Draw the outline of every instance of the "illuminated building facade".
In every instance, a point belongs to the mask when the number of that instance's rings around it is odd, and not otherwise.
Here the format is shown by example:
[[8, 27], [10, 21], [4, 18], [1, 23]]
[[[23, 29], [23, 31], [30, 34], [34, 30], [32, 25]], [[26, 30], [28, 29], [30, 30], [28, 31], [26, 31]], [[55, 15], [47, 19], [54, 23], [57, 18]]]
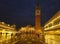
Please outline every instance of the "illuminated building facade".
[[11, 39], [11, 37], [15, 35], [16, 29], [15, 31], [15, 26], [13, 25], [14, 26], [10, 26], [10, 25], [3, 22], [0, 22], [0, 43], [4, 44], [3, 43], [3, 41], [5, 41]]
[[60, 44], [60, 11], [58, 11], [49, 21], [45, 24], [44, 28], [45, 38], [45, 42], [48, 44]]
[[23, 40], [28, 38], [33, 39], [31, 38], [36, 38], [37, 37], [35, 33], [35, 28], [29, 25], [28, 25], [24, 27], [21, 27], [21, 29], [19, 31], [21, 39], [23, 39]]

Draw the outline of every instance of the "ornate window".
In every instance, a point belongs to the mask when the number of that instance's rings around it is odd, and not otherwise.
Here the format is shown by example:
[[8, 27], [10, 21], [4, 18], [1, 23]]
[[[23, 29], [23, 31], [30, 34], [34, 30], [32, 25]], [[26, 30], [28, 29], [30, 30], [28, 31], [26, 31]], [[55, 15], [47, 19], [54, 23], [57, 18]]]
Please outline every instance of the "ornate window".
[[53, 26], [52, 25], [52, 24], [53, 23], [49, 24], [49, 27]]

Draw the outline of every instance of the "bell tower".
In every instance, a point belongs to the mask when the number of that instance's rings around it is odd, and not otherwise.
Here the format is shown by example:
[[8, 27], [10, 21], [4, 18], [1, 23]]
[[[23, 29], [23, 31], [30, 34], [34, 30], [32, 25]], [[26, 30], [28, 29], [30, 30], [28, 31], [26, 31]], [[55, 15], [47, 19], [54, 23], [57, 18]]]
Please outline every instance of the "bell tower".
[[37, 0], [37, 2], [35, 10], [35, 26], [36, 32], [38, 35], [41, 31], [41, 22], [40, 13], [40, 9], [39, 0]]

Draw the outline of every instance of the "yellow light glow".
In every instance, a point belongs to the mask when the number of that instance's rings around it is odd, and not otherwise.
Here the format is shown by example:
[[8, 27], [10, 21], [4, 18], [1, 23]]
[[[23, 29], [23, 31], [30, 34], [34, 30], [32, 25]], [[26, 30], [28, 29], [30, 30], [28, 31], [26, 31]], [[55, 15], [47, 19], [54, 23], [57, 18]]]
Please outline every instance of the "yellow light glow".
[[4, 29], [3, 28], [2, 33], [6, 33], [6, 30]]
[[8, 26], [10, 26], [9, 23]]
[[7, 33], [11, 33], [10, 34], [14, 32], [10, 32], [10, 31]]
[[55, 20], [60, 19], [60, 16], [57, 17], [50, 22], [43, 27], [45, 27], [49, 25], [49, 24], [54, 22]]
[[59, 25], [60, 27], [60, 24], [58, 24], [53, 26], [43, 29], [46, 30], [53, 29], [58, 27]]
[[2, 25], [0, 25], [0, 27], [3, 27], [9, 29], [15, 29], [13, 28]]
[[4, 24], [4, 22], [1, 23]]

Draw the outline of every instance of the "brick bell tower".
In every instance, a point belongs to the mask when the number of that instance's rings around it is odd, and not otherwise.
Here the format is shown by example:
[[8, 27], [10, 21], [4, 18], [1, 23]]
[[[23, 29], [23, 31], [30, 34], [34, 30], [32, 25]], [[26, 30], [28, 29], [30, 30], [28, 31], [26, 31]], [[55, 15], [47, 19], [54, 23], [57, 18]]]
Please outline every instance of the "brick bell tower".
[[39, 0], [37, 0], [37, 2], [35, 10], [35, 24], [36, 34], [40, 34], [41, 32], [41, 20], [40, 13], [40, 9]]

